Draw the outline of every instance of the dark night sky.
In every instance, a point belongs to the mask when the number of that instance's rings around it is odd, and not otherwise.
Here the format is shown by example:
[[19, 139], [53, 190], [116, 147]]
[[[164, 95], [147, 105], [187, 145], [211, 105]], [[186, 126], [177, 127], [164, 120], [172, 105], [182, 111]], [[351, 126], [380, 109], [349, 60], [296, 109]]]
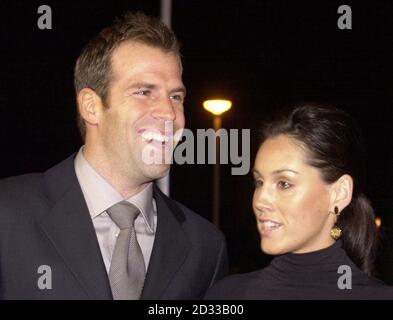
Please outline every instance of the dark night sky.
[[[223, 116], [223, 128], [251, 128], [252, 160], [256, 151], [258, 126], [270, 110], [294, 101], [315, 99], [327, 101], [347, 111], [357, 119], [366, 138], [368, 153], [368, 194], [376, 209], [377, 214], [383, 218], [384, 246], [379, 262], [381, 278], [393, 283], [393, 223], [393, 150], [393, 136], [390, 116], [393, 93], [393, 71], [392, 50], [393, 34], [392, 3], [388, 1], [308, 1], [207, 1], [173, 0], [173, 28], [183, 45], [184, 67], [184, 79], [188, 92], [186, 103], [187, 127], [192, 129], [213, 127], [211, 116], [200, 107], [205, 98], [218, 95], [234, 100], [233, 110]], [[76, 126], [75, 100], [72, 79], [74, 63], [84, 44], [103, 27], [109, 24], [125, 10], [140, 10], [153, 15], [159, 16], [159, 1], [115, 1], [15, 1], [1, 0], [0, 5], [1, 74], [0, 87], [0, 139], [3, 154], [0, 170], [0, 177], [45, 170], [78, 149], [81, 143]], [[259, 251], [259, 243], [251, 209], [252, 183], [250, 176], [230, 176], [230, 165], [222, 165], [221, 226], [228, 240], [232, 270], [244, 272], [263, 266], [269, 259]], [[210, 220], [211, 214], [212, 165], [175, 165], [172, 169], [171, 195]], [[337, 8], [342, 4], [351, 5], [353, 17], [353, 30], [339, 30], [337, 26]], [[51, 5], [53, 15], [53, 30], [37, 29], [37, 8], [43, 4]]]

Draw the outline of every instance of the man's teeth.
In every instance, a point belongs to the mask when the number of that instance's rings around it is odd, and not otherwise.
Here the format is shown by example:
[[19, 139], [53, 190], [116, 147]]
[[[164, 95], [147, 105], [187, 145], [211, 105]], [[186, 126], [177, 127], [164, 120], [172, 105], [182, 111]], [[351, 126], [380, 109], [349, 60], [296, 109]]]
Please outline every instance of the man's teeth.
[[142, 138], [147, 141], [149, 141], [149, 142], [153, 140], [158, 141], [162, 143], [170, 141], [168, 136], [165, 136], [159, 133], [153, 132], [152, 132], [145, 131], [141, 133]]
[[281, 224], [273, 222], [274, 221], [263, 221], [262, 224], [263, 229], [268, 230], [276, 229], [277, 228], [281, 226]]

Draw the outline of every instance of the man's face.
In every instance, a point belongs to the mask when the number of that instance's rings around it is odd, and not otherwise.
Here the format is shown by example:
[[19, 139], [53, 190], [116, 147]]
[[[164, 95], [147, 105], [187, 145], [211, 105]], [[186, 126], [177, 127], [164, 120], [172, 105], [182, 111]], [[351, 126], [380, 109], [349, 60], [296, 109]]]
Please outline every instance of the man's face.
[[[173, 53], [167, 53], [157, 48], [151, 47], [141, 43], [129, 41], [121, 44], [112, 54], [112, 72], [113, 76], [110, 82], [107, 108], [102, 114], [99, 125], [98, 139], [111, 165], [111, 170], [117, 170], [116, 174], [131, 180], [138, 185], [163, 177], [169, 169], [169, 164], [147, 164], [142, 155], [148, 147], [150, 151], [164, 154], [168, 144], [173, 142], [173, 134], [178, 130], [184, 128], [185, 123], [183, 107], [185, 92], [181, 77], [181, 63], [178, 57]], [[165, 129], [168, 125], [173, 126], [173, 132], [165, 133]]]

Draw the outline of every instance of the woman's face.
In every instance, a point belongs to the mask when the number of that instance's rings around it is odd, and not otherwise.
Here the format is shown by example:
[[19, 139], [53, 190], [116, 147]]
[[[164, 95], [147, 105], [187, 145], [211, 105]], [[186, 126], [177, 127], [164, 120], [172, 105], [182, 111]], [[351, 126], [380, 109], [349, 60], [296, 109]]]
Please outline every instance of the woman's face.
[[253, 171], [255, 183], [255, 188], [253, 200], [253, 208], [256, 216], [258, 229], [261, 236], [261, 249], [268, 254], [277, 255], [290, 252], [295, 253], [302, 253], [314, 251], [330, 246], [334, 241], [330, 236], [330, 231], [335, 222], [335, 215], [331, 213], [331, 187], [322, 180], [319, 171], [306, 163], [306, 154], [303, 148], [294, 139], [284, 135], [280, 135], [265, 141], [258, 150]]

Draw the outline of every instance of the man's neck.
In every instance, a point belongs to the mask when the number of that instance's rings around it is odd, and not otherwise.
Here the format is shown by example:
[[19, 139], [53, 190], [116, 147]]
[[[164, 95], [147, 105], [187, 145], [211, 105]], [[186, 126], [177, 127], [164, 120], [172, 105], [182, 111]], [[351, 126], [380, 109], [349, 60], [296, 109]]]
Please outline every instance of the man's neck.
[[122, 195], [123, 199], [127, 199], [137, 194], [143, 190], [148, 186], [150, 182], [142, 183], [135, 183], [135, 179], [130, 178], [123, 174], [118, 173], [119, 170], [116, 170], [115, 166], [112, 166], [109, 161], [106, 161], [104, 157], [97, 157], [91, 149], [85, 146], [84, 146], [82, 150], [82, 154], [86, 160], [97, 173], [101, 176], [109, 183]]

